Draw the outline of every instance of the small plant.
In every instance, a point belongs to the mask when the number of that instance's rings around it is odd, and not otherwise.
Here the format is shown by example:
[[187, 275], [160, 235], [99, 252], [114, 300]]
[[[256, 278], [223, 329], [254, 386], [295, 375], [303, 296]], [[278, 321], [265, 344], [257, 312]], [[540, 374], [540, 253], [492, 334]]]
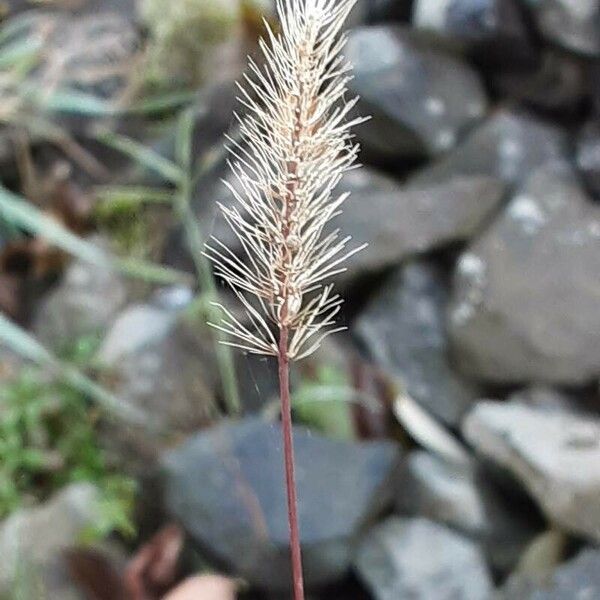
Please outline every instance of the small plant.
[[241, 143], [232, 140], [230, 151], [234, 158], [231, 168], [240, 188], [228, 186], [238, 204], [232, 206], [221, 206], [222, 214], [246, 252], [244, 261], [215, 238], [205, 248], [215, 267], [215, 273], [226, 281], [244, 307], [248, 321], [244, 323], [222, 305], [223, 319], [212, 325], [230, 336], [225, 343], [253, 353], [277, 357], [278, 362], [294, 596], [296, 600], [304, 598], [294, 467], [289, 380], [289, 361], [302, 359], [315, 351], [325, 336], [342, 329], [335, 324], [343, 300], [333, 292], [332, 277], [345, 270], [342, 263], [361, 248], [347, 249], [349, 239], [327, 229], [348, 195], [332, 196], [344, 172], [354, 167], [359, 148], [352, 139], [350, 128], [364, 119], [347, 119], [358, 99], [346, 101], [346, 87], [351, 67], [341, 54], [346, 40], [339, 32], [355, 0], [278, 0], [277, 5], [282, 28], [276, 36], [266, 23], [270, 44], [259, 42], [265, 58], [265, 67], [261, 68], [250, 58], [250, 75], [246, 77], [247, 89], [240, 85], [241, 101], [248, 112], [240, 120]]
[[[111, 472], [96, 438], [95, 425], [98, 416], [83, 394], [65, 383], [49, 381], [41, 368], [25, 368], [11, 381], [4, 383], [0, 389], [0, 519], [17, 509], [45, 499], [55, 491], [72, 482], [87, 481], [94, 483], [102, 493], [100, 521], [92, 527], [88, 537], [99, 538], [116, 529], [125, 534], [133, 533], [130, 517], [134, 495], [134, 483], [127, 478]], [[97, 345], [96, 337], [78, 339], [69, 349], [67, 355], [70, 363], [80, 367], [90, 359]]]

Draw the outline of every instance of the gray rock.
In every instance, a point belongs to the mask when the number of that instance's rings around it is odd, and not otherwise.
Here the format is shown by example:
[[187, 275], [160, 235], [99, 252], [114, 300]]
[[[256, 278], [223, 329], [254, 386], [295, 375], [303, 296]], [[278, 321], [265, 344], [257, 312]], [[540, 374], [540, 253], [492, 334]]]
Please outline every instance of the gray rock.
[[401, 482], [396, 499], [396, 507], [400, 512], [425, 517], [471, 534], [481, 533], [487, 525], [483, 500], [476, 484], [473, 467], [454, 465], [422, 450], [411, 452], [406, 461], [406, 479]]
[[137, 354], [153, 343], [162, 341], [168, 335], [175, 323], [177, 316], [173, 311], [157, 308], [150, 305], [141, 304], [128, 306], [124, 311], [119, 314], [108, 331], [98, 352], [98, 359], [104, 366], [117, 366], [121, 359], [133, 354]]
[[[122, 312], [107, 333], [97, 355], [97, 362], [102, 368], [102, 381], [120, 400], [124, 407], [146, 416], [146, 422], [157, 425], [167, 434], [179, 434], [192, 431], [208, 423], [215, 414], [218, 377], [210, 334], [206, 326], [169, 310], [160, 309], [149, 305], [132, 305]], [[116, 452], [128, 460], [145, 459], [148, 452], [153, 458], [167, 440], [142, 430], [134, 431], [111, 423], [104, 436], [109, 451]]]
[[597, 309], [600, 298], [600, 288], [594, 285], [600, 265], [600, 209], [589, 202], [576, 179], [564, 165], [552, 165], [534, 172], [525, 185], [514, 197], [502, 215], [461, 257], [458, 263], [452, 300], [449, 309], [449, 332], [457, 363], [463, 371], [479, 379], [496, 382], [540, 382], [570, 384], [584, 383], [600, 374], [600, 314]]
[[523, 404], [538, 409], [553, 411], [580, 412], [584, 415], [584, 407], [575, 396], [566, 393], [545, 385], [534, 385], [514, 392], [508, 396], [507, 401]]
[[412, 9], [412, 0], [368, 0], [368, 22], [373, 24], [377, 23], [402, 22], [409, 22]]
[[[0, 595], [9, 594], [14, 585], [25, 585], [19, 578], [27, 578], [26, 587], [32, 591], [40, 586], [43, 590], [43, 597], [54, 598], [80, 598], [71, 586], [61, 552], [77, 544], [84, 532], [100, 518], [101, 511], [99, 493], [91, 484], [72, 484], [54, 496], [47, 502], [38, 507], [18, 511], [0, 523]], [[28, 597], [41, 597], [36, 594]]]
[[403, 598], [420, 600], [487, 600], [491, 592], [491, 581], [482, 555], [476, 544], [444, 527], [422, 518], [406, 519], [391, 517], [373, 529], [359, 547], [356, 560], [356, 564], [360, 577], [367, 585], [375, 600], [396, 600]]
[[459, 466], [447, 462], [423, 451], [413, 451], [408, 457], [405, 467], [405, 478], [401, 481], [396, 496], [396, 507], [401, 513], [423, 517], [442, 523], [471, 537], [483, 546], [495, 567], [504, 571], [514, 566], [521, 552], [536, 531], [525, 515], [521, 515], [514, 505], [510, 506], [484, 472], [478, 472], [475, 464]]
[[[256, 585], [275, 590], [288, 590], [290, 580], [287, 515], [280, 426], [254, 419], [226, 423], [196, 435], [179, 448], [169, 453], [164, 460], [167, 505], [172, 515], [178, 519], [198, 544]], [[380, 493], [396, 462], [397, 449], [391, 442], [347, 443], [321, 437], [302, 427], [294, 427], [294, 437], [300, 530], [306, 584], [310, 587], [338, 579], [348, 568], [351, 549], [368, 515], [384, 497]]]
[[549, 40], [576, 52], [591, 56], [600, 56], [600, 3], [596, 0], [523, 0], [531, 9], [535, 21], [542, 34]]
[[570, 116], [576, 118], [588, 101], [590, 72], [587, 60], [558, 48], [545, 48], [539, 56], [531, 52], [529, 61], [522, 61], [523, 64], [509, 64], [493, 75], [493, 84], [500, 94], [507, 96], [512, 100], [542, 111], [552, 111], [561, 117]]
[[[67, 268], [59, 284], [42, 301], [34, 318], [33, 329], [35, 336], [49, 346], [55, 348], [65, 343], [84, 335], [100, 333], [108, 326], [126, 301], [127, 292], [125, 283], [119, 274], [112, 270], [75, 259]], [[90, 240], [101, 247], [107, 246], [100, 238], [95, 237]]]
[[482, 401], [476, 405], [466, 418], [463, 427], [464, 436], [484, 456], [509, 470], [523, 484], [551, 521], [566, 530], [600, 542], [600, 420], [562, 412], [534, 408], [519, 404]]
[[479, 176], [464, 178], [459, 177], [441, 185], [402, 187], [392, 180], [366, 168], [346, 174], [339, 191], [348, 191], [352, 193], [335, 225], [358, 242], [368, 241], [369, 246], [349, 260], [346, 281], [362, 274], [368, 274], [396, 264], [410, 256], [432, 250], [453, 242], [466, 240], [473, 236], [500, 205], [504, 194], [504, 184], [493, 177]]
[[518, 184], [529, 175], [531, 171], [549, 161], [567, 156], [567, 136], [559, 128], [532, 117], [512, 111], [502, 109], [497, 111], [488, 119], [471, 133], [455, 150], [421, 171], [411, 178], [410, 184], [441, 183], [460, 175], [490, 175], [496, 177], [509, 184]]
[[346, 53], [354, 68], [354, 79], [349, 83], [350, 91], [361, 96], [360, 111], [373, 117], [369, 122], [356, 128], [356, 132], [366, 149], [384, 161], [394, 161], [405, 158], [437, 155], [452, 148], [467, 128], [486, 114], [487, 101], [483, 87], [476, 73], [458, 59], [437, 50], [413, 31], [397, 26], [373, 26], [351, 30]]
[[527, 31], [520, 12], [513, 0], [442, 0], [416, 0], [413, 10], [413, 23], [416, 27], [438, 32], [456, 39], [467, 42], [478, 42], [491, 40], [503, 42], [506, 50], [511, 53], [510, 44], [523, 44], [529, 46]]
[[401, 379], [407, 393], [435, 416], [451, 426], [457, 424], [463, 413], [478, 394], [478, 390], [453, 371], [449, 363], [445, 324], [447, 293], [441, 270], [428, 261], [422, 261], [407, 264], [394, 273], [357, 319], [354, 330], [360, 341], [376, 364]]
[[596, 549], [585, 549], [574, 558], [556, 569], [552, 576], [541, 582], [533, 582], [523, 578], [511, 578], [499, 594], [495, 596], [495, 600], [590, 600], [600, 597], [600, 552]]
[[576, 155], [577, 165], [590, 191], [595, 195], [596, 199], [600, 199], [600, 123], [597, 121], [591, 121], [582, 129], [577, 142], [577, 151]]

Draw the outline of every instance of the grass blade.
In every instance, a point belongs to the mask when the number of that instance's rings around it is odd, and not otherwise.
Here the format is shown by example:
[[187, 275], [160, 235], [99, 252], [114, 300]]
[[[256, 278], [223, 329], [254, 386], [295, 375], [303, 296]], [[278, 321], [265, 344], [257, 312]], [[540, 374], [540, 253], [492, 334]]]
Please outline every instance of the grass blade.
[[99, 141], [116, 150], [124, 154], [142, 166], [157, 173], [167, 181], [177, 186], [184, 180], [185, 174], [181, 168], [169, 160], [138, 142], [130, 138], [108, 131], [103, 131], [95, 136]]
[[64, 251], [88, 263], [107, 268], [114, 268], [129, 276], [137, 277], [147, 281], [161, 284], [172, 283], [180, 283], [190, 278], [187, 274], [159, 265], [128, 259], [116, 258], [102, 249], [72, 233], [60, 224], [23, 199], [0, 186], [0, 218], [12, 225], [23, 229], [30, 233], [41, 236]]
[[41, 344], [29, 333], [11, 321], [0, 312], [0, 342], [22, 357], [50, 370], [54, 376], [64, 381], [88, 396], [109, 414], [129, 424], [155, 429], [154, 425], [148, 422], [147, 417], [135, 409], [123, 405], [118, 398], [71, 365], [62, 362]]
[[157, 188], [137, 186], [100, 186], [95, 188], [95, 197], [102, 203], [110, 205], [120, 206], [124, 205], [132, 207], [145, 204], [171, 204], [173, 201], [173, 191]]
[[[191, 208], [191, 198], [193, 181], [192, 170], [192, 142], [194, 122], [194, 116], [192, 110], [185, 110], [178, 120], [176, 142], [176, 156], [182, 170], [185, 174], [177, 191], [175, 207], [182, 224], [187, 244], [197, 272], [201, 291], [208, 297], [207, 307], [209, 320], [219, 319], [213, 303], [218, 300], [218, 293], [211, 267], [203, 253], [204, 237], [197, 219]], [[241, 408], [237, 379], [232, 352], [228, 346], [215, 342], [215, 349], [224, 396], [228, 411], [231, 415], [240, 414]], [[221, 339], [221, 334], [217, 334], [217, 341]], [[201, 174], [207, 171], [201, 168]]]

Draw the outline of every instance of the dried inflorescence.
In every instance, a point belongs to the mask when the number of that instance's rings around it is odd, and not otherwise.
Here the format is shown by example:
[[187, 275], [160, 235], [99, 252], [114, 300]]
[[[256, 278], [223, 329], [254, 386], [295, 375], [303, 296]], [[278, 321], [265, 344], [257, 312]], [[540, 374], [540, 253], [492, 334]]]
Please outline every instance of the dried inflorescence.
[[225, 307], [223, 322], [213, 325], [232, 337], [227, 343], [257, 354], [278, 355], [280, 351], [274, 329], [289, 331], [288, 358], [301, 359], [316, 350], [325, 336], [337, 330], [334, 323], [343, 300], [333, 292], [331, 277], [345, 270], [343, 262], [363, 247], [348, 250], [349, 237], [342, 237], [338, 230], [328, 232], [327, 225], [337, 215], [348, 194], [334, 197], [333, 193], [344, 172], [354, 167], [359, 148], [352, 138], [350, 128], [365, 119], [348, 118], [358, 99], [347, 101], [345, 97], [351, 67], [341, 54], [346, 40], [339, 30], [356, 0], [278, 0], [277, 7], [281, 22], [281, 32], [275, 35], [266, 23], [269, 44], [262, 39], [260, 44], [266, 63], [261, 69], [251, 58], [239, 101], [248, 109], [243, 119], [238, 117], [241, 141], [232, 141], [230, 167], [239, 185], [226, 184], [238, 202], [232, 207], [220, 205], [224, 217], [239, 240], [245, 255], [242, 259], [214, 237], [205, 249], [215, 266], [215, 273], [229, 284], [245, 308], [250, 323], [244, 324]]

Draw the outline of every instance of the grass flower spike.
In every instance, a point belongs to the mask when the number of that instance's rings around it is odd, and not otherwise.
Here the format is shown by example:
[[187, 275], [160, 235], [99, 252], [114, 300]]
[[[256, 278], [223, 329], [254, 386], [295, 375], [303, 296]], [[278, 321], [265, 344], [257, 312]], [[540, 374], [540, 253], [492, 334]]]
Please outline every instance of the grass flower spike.
[[296, 504], [289, 382], [289, 361], [302, 359], [315, 351], [326, 336], [341, 329], [335, 323], [343, 300], [333, 292], [331, 278], [345, 270], [344, 261], [362, 248], [348, 248], [349, 238], [328, 225], [339, 213], [349, 194], [335, 195], [335, 189], [345, 172], [354, 167], [360, 147], [352, 139], [351, 128], [365, 119], [349, 117], [358, 99], [347, 100], [346, 96], [351, 67], [341, 54], [347, 38], [339, 32], [356, 0], [277, 0], [281, 28], [276, 35], [265, 22], [268, 40], [259, 42], [265, 59], [262, 67], [250, 58], [248, 72], [240, 89], [239, 100], [245, 109], [243, 118], [238, 116], [240, 141], [230, 139], [232, 159], [229, 164], [236, 181], [235, 186], [226, 182], [236, 201], [233, 206], [220, 205], [223, 216], [239, 240], [243, 253], [242, 258], [214, 237], [206, 246], [206, 254], [214, 264], [215, 274], [228, 283], [244, 307], [247, 317], [243, 322], [223, 305], [223, 321], [211, 324], [229, 335], [226, 343], [252, 353], [275, 356], [278, 360], [294, 594], [296, 600], [304, 598]]
[[207, 248], [207, 254], [215, 264], [215, 272], [231, 286], [246, 310], [250, 324], [244, 325], [226, 309], [223, 322], [215, 325], [230, 336], [230, 343], [250, 352], [277, 356], [279, 351], [273, 328], [287, 327], [290, 337], [287, 351], [290, 359], [300, 359], [315, 351], [324, 337], [331, 333], [342, 301], [329, 282], [333, 276], [344, 270], [343, 262], [361, 248], [346, 249], [351, 237], [342, 237], [338, 230], [322, 235], [327, 225], [339, 212], [348, 195], [333, 196], [335, 188], [345, 171], [354, 166], [359, 146], [353, 142], [350, 128], [364, 119], [346, 120], [357, 99], [346, 101], [345, 94], [351, 68], [340, 53], [346, 41], [339, 31], [355, 0], [278, 0], [282, 32], [276, 36], [267, 26], [269, 42], [260, 41], [266, 64], [262, 69], [251, 59], [239, 100], [248, 111], [240, 121], [241, 141], [232, 143], [230, 165], [238, 185], [227, 184], [238, 203], [232, 207], [220, 205], [222, 213], [243, 246], [245, 261], [213, 237]]

